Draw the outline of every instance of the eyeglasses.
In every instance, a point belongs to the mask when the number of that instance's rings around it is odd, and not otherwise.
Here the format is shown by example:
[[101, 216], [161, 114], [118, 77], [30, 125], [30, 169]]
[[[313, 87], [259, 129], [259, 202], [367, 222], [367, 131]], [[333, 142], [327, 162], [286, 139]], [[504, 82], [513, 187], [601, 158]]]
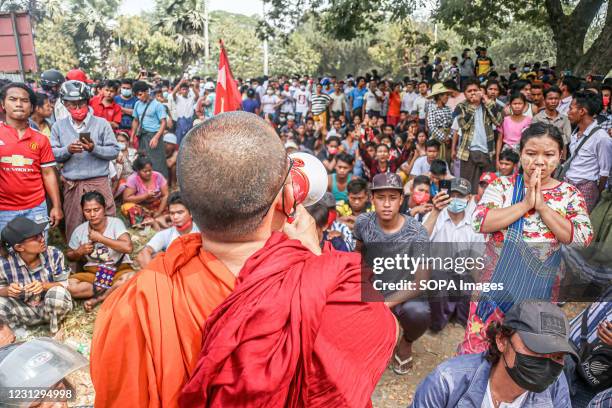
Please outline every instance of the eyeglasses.
[[[281, 192], [284, 187], [294, 165], [294, 160], [290, 157], [288, 157], [289, 163], [288, 169], [280, 188]], [[268, 213], [270, 209], [270, 207], [268, 207], [264, 213], [261, 218], [265, 218]], [[284, 194], [282, 194], [282, 207], [284, 211], [285, 205], [284, 198]], [[296, 211], [293, 211], [292, 215]]]

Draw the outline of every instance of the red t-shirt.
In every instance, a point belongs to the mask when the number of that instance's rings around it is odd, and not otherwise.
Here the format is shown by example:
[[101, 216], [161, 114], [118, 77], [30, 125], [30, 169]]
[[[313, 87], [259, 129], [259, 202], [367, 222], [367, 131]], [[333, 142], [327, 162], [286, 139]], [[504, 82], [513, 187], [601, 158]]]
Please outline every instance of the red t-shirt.
[[111, 105], [105, 106], [102, 101], [103, 98], [101, 96], [95, 97], [90, 100], [90, 106], [92, 107], [94, 115], [105, 119], [109, 122], [114, 122], [118, 125], [121, 121], [122, 117], [122, 113], [120, 105], [119, 105], [113, 101]]
[[45, 135], [28, 127], [20, 141], [17, 130], [0, 121], [0, 210], [5, 211], [24, 210], [39, 206], [45, 199], [45, 191], [42, 176], [42, 168], [52, 166], [56, 164], [49, 140]]

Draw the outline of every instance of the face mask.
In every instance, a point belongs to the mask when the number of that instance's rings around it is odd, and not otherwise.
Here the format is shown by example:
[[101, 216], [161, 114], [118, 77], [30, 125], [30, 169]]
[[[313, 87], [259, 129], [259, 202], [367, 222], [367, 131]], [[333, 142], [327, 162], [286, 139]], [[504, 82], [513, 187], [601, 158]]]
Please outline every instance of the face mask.
[[162, 94], [164, 99], [167, 99], [169, 94], [167, 91], [164, 91]]
[[72, 118], [77, 121], [83, 121], [86, 117], [88, 113], [88, 107], [89, 106], [85, 105], [79, 108], [73, 108], [69, 109], [69, 112]]
[[447, 210], [453, 213], [459, 213], [464, 211], [467, 206], [468, 202], [468, 200], [463, 198], [452, 198]]
[[125, 150], [126, 146], [124, 143], [120, 142], [118, 142], [118, 145], [121, 151]]
[[326, 150], [328, 150], [328, 154], [330, 155], [334, 155], [338, 152], [338, 148], [334, 147], [331, 147]]
[[413, 199], [416, 204], [420, 205], [428, 202], [430, 198], [430, 194], [429, 192], [419, 191], [415, 191], [413, 194]]
[[608, 96], [604, 97], [603, 98], [603, 102], [604, 108], [608, 107], [610, 102], [610, 97]]
[[132, 90], [130, 89], [126, 89], [122, 88], [121, 91], [120, 90], [122, 96], [127, 97], [131, 97], [132, 95]]
[[273, 95], [274, 91], [272, 90], [267, 90], [267, 95]]
[[507, 363], [504, 356], [504, 363], [507, 372], [514, 382], [522, 388], [531, 392], [540, 393], [546, 390], [550, 385], [554, 383], [561, 373], [563, 369], [563, 365], [553, 361], [548, 358], [532, 356], [516, 352], [511, 342], [510, 345], [515, 351], [515, 362], [512, 368], [508, 367]]
[[181, 226], [176, 226], [176, 228], [179, 232], [183, 232], [191, 229], [193, 224], [193, 223], [192, 219], [188, 219], [190, 220]]
[[300, 89], [303, 91], [305, 91], [306, 87], [305, 86], [301, 86]]

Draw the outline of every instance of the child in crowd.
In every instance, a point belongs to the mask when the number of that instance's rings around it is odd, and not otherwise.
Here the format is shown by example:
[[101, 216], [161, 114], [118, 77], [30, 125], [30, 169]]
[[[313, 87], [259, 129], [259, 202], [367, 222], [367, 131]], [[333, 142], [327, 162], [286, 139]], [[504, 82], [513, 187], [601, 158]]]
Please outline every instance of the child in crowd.
[[499, 133], [496, 146], [496, 162], [499, 164], [500, 154], [503, 150], [510, 149], [517, 151], [519, 142], [520, 142], [522, 131], [531, 124], [532, 118], [524, 114], [524, 111], [527, 100], [523, 94], [518, 92], [511, 95], [509, 102], [511, 110], [511, 115], [505, 117], [501, 125], [498, 129]]
[[501, 152], [497, 165], [498, 169], [497, 176], [510, 176], [514, 174], [518, 171], [519, 156], [517, 152], [510, 149], [508, 149]]
[[352, 230], [357, 216], [363, 213], [374, 211], [373, 207], [370, 200], [370, 195], [367, 181], [360, 178], [353, 178], [348, 184], [346, 189], [348, 194], [348, 202], [340, 203], [336, 207], [340, 222], [344, 223]]

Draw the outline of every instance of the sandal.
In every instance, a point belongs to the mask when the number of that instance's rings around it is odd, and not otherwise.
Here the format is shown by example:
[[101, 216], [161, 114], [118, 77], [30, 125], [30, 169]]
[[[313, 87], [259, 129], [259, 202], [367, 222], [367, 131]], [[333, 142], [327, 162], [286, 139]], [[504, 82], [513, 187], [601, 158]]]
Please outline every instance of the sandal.
[[394, 357], [393, 372], [398, 375], [404, 375], [410, 372], [410, 370], [412, 367], [413, 357], [411, 356], [404, 360], [401, 360], [397, 354], [398, 353], [394, 353]]

